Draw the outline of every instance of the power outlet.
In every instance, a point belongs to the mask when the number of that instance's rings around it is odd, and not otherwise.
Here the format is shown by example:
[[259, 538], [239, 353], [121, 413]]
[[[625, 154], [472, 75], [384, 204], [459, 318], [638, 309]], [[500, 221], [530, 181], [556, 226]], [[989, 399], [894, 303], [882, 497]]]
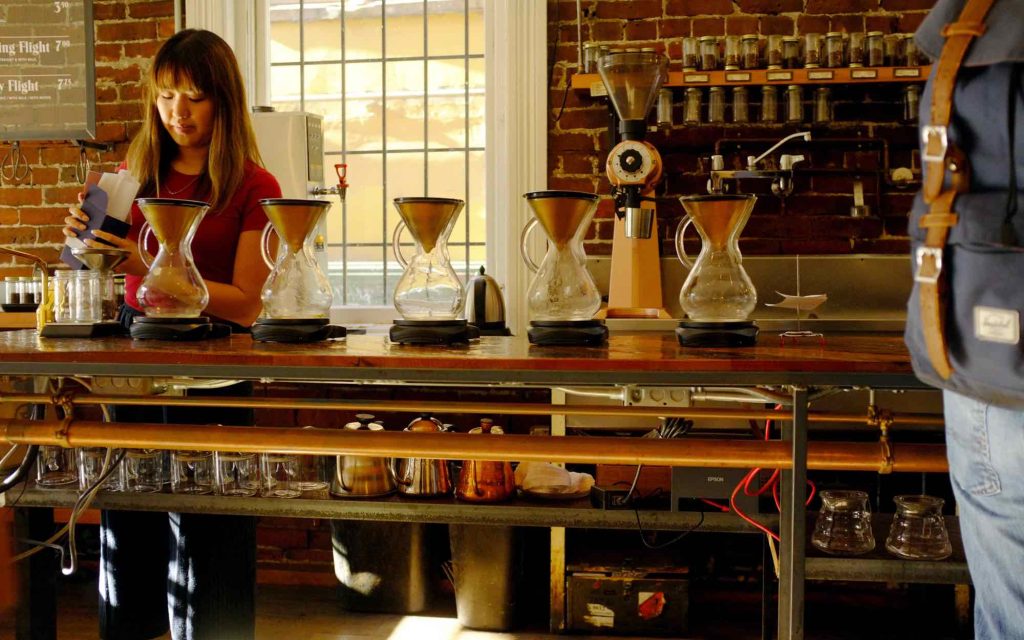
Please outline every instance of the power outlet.
[[594, 486], [591, 490], [590, 496], [592, 505], [596, 508], [611, 510], [614, 509], [628, 509], [632, 507], [628, 489], [610, 489]]

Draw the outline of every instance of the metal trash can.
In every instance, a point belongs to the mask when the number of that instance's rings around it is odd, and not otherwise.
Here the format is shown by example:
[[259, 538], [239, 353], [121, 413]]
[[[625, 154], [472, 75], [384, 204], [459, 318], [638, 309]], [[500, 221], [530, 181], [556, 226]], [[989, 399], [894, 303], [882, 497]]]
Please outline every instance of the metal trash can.
[[504, 631], [512, 628], [516, 607], [515, 585], [519, 582], [518, 573], [521, 564], [518, 560], [519, 549], [517, 531], [515, 527], [451, 524], [449, 530], [452, 559], [452, 575], [455, 592], [457, 616], [459, 623], [466, 628], [491, 631]]
[[409, 614], [423, 611], [427, 607], [429, 583], [428, 570], [427, 525], [423, 523], [352, 521], [331, 521], [333, 558], [336, 576], [340, 582], [339, 595], [343, 608], [358, 611]]

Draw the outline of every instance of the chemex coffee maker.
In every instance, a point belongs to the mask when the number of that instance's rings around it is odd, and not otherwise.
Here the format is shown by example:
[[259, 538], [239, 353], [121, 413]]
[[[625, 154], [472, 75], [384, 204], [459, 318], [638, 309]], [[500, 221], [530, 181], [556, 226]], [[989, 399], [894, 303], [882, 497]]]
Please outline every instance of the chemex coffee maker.
[[[450, 344], [464, 342], [479, 337], [479, 331], [461, 316], [464, 308], [465, 296], [462, 284], [452, 267], [447, 249], [447, 242], [465, 202], [459, 199], [428, 197], [401, 197], [394, 199], [394, 204], [401, 217], [401, 222], [396, 226], [392, 239], [393, 252], [404, 271], [395, 288], [394, 305], [403, 318], [394, 322], [389, 334], [390, 341], [406, 344]], [[415, 242], [415, 255], [407, 262], [401, 251], [400, 238], [403, 228], [407, 227]]]
[[644, 140], [647, 130], [647, 118], [660, 88], [668, 76], [668, 58], [657, 52], [621, 51], [603, 55], [598, 62], [598, 70], [614, 110], [619, 119], [618, 132], [621, 141], [611, 149], [606, 162], [606, 172], [613, 189], [616, 216], [612, 250], [607, 317], [652, 318], [669, 318], [662, 297], [658, 236], [653, 191], [662, 174], [662, 160], [655, 147]]
[[[586, 257], [583, 245], [583, 239], [596, 210], [599, 198], [593, 194], [571, 191], [538, 191], [523, 194], [535, 215], [524, 228], [521, 237], [521, 254], [528, 267], [535, 275], [529, 287], [527, 303], [531, 320], [528, 335], [530, 343], [540, 345], [601, 345], [607, 340], [608, 330], [603, 321], [594, 318], [601, 305], [600, 293], [586, 266]], [[538, 224], [543, 228], [549, 241], [548, 251], [539, 266], [532, 260], [527, 249], [528, 236]]]
[[[145, 315], [134, 319], [130, 332], [133, 339], [195, 340], [230, 335], [230, 326], [212, 323], [208, 317], [200, 315], [210, 300], [208, 290], [195, 264], [191, 251], [191, 241], [209, 206], [206, 202], [164, 198], [141, 198], [136, 201], [146, 220], [140, 231], [138, 241], [140, 255], [148, 270], [138, 289], [137, 300]], [[155, 236], [159, 244], [157, 256], [150, 262], [145, 248], [150, 232]]]
[[[756, 343], [758, 327], [748, 319], [755, 307], [757, 298], [756, 291], [743, 266], [737, 241], [754, 208], [756, 197], [752, 195], [704, 195], [680, 197], [686, 214], [679, 222], [675, 238], [677, 256], [690, 271], [679, 293], [680, 304], [687, 317], [678, 326], [676, 332], [680, 345], [699, 347], [750, 346]], [[686, 230], [691, 224], [697, 229], [702, 245], [696, 261], [692, 261], [685, 251], [684, 238]]]
[[[252, 325], [253, 340], [267, 342], [310, 342], [345, 337], [346, 328], [329, 324], [329, 314], [333, 298], [332, 288], [313, 252], [318, 230], [318, 224], [331, 206], [330, 201], [320, 200], [273, 198], [258, 201], [269, 219], [264, 229], [261, 244], [263, 259], [271, 271], [263, 286], [261, 294], [264, 315]], [[271, 230], [279, 237], [277, 259], [272, 261], [269, 243]]]

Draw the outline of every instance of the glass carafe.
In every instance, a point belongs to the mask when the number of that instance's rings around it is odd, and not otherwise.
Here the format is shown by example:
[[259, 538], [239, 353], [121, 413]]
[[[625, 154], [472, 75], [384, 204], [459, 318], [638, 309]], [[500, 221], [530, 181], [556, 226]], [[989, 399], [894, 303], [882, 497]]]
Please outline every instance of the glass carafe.
[[[209, 301], [208, 290], [194, 263], [191, 251], [191, 241], [208, 208], [205, 202], [160, 198], [141, 198], [137, 202], [146, 220], [139, 232], [139, 254], [149, 270], [138, 288], [137, 299], [147, 317], [180, 318], [198, 317]], [[159, 246], [157, 256], [150, 262], [145, 248], [150, 231], [156, 236]]]
[[[570, 321], [591, 320], [600, 307], [601, 297], [596, 285], [586, 266], [586, 256], [583, 247], [583, 239], [600, 199], [594, 194], [570, 191], [539, 191], [524, 194], [534, 214], [521, 235], [521, 253], [529, 269], [535, 273], [528, 292], [528, 307], [530, 320], [553, 321]], [[531, 232], [538, 224], [543, 228], [550, 243], [547, 252], [539, 266], [532, 260], [527, 249], [527, 241]]]
[[889, 552], [901, 558], [927, 560], [942, 560], [951, 555], [952, 550], [942, 513], [944, 499], [925, 495], [901, 495], [894, 498], [897, 508], [885, 545]]
[[[314, 245], [319, 223], [331, 206], [330, 202], [322, 200], [280, 199], [262, 199], [260, 203], [269, 220], [263, 232], [261, 247], [264, 261], [272, 270], [263, 286], [261, 298], [266, 316], [271, 319], [307, 319], [328, 317], [333, 298], [332, 289], [314, 254]], [[271, 229], [279, 238], [276, 262], [271, 260], [269, 244]]]
[[[742, 258], [738, 245], [738, 238], [748, 220], [757, 198], [751, 195], [711, 195], [706, 196], [688, 196], [679, 198], [686, 212], [677, 228], [675, 241], [678, 258], [690, 270], [679, 294], [680, 305], [690, 320], [700, 322], [737, 322], [746, 320], [756, 306], [757, 292], [742, 265]], [[702, 243], [701, 250], [695, 262], [686, 254], [683, 242], [686, 229], [692, 224], [698, 230]]]
[[[424, 197], [395, 198], [394, 203], [401, 217], [401, 223], [396, 226], [392, 239], [393, 252], [404, 271], [395, 288], [394, 305], [405, 320], [455, 320], [462, 314], [465, 300], [462, 284], [451, 265], [447, 249], [448, 238], [465, 203], [459, 199]], [[403, 228], [408, 228], [416, 243], [415, 255], [407, 262], [400, 250], [400, 238]]]
[[813, 546], [827, 553], [839, 555], [855, 555], [870, 552], [875, 546], [875, 540], [872, 529], [868, 495], [862, 491], [823, 491], [819, 494], [822, 502], [812, 536]]

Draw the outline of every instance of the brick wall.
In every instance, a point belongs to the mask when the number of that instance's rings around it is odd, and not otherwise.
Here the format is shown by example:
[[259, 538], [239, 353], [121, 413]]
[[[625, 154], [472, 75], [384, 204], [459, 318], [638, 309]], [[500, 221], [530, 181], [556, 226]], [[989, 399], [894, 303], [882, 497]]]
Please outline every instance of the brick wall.
[[[174, 0], [97, 1], [93, 2], [95, 36], [97, 141], [113, 143], [111, 152], [88, 152], [93, 169], [110, 171], [123, 159], [131, 137], [137, 130], [141, 121], [141, 89], [139, 81], [148, 62], [162, 41], [174, 33]], [[76, 177], [75, 167], [79, 159], [79, 149], [69, 141], [26, 141], [20, 146], [32, 168], [31, 176], [21, 182], [0, 184], [0, 245], [11, 246], [40, 256], [55, 265], [63, 239], [61, 231], [67, 207], [75, 201], [81, 186]], [[18, 265], [6, 256], [0, 256], [0, 273]], [[0, 153], [6, 153], [7, 147], [3, 144]]]
[[[906, 219], [918, 181], [898, 188], [884, 181], [886, 167], [918, 167], [915, 125], [903, 123], [902, 86], [831, 87], [835, 122], [830, 125], [682, 124], [682, 90], [674, 89], [674, 127], [648, 136], [664, 158], [664, 177], [656, 192], [662, 197], [705, 193], [708, 161], [717, 140], [739, 140], [721, 145], [728, 164], [738, 166], [741, 156], [756, 155], [790, 132], [811, 129], [815, 140], [806, 146], [793, 145], [785, 151], [809, 156], [792, 195], [783, 200], [770, 195], [762, 196], [740, 242], [746, 254], [787, 254], [902, 253], [908, 250]], [[583, 0], [583, 41], [610, 45], [656, 47], [670, 56], [670, 70], [680, 70], [682, 37], [749, 33], [795, 35], [811, 32], [880, 30], [886, 33], [913, 32], [935, 0]], [[575, 0], [552, 0], [549, 4], [549, 60], [551, 72], [549, 147], [549, 188], [573, 189], [608, 194], [610, 186], [604, 174], [604, 165], [611, 143], [608, 138], [608, 108], [604, 99], [565, 90], [566, 83], [576, 71], [577, 51]], [[610, 199], [603, 199], [588, 237], [587, 250], [590, 255], [610, 254], [614, 210]], [[658, 206], [663, 255], [675, 255], [670, 241], [683, 208], [673, 200]], [[869, 217], [853, 218], [849, 214], [852, 198], [854, 169], [862, 171], [866, 202], [873, 209]], [[756, 120], [760, 91], [751, 88], [751, 120]], [[812, 88], [805, 88], [805, 101], [810, 101]]]

